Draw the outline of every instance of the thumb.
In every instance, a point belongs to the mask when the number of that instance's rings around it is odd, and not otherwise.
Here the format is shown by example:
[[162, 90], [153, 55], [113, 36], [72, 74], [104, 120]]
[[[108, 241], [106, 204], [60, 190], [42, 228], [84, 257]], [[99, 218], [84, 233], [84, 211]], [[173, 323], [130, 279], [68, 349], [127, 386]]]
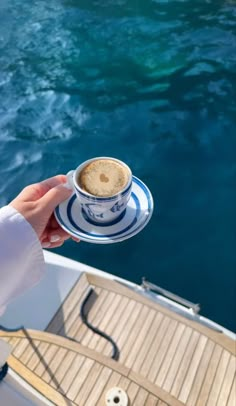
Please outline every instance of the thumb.
[[67, 186], [69, 185], [65, 184], [61, 184], [51, 189], [40, 199], [42, 204], [48, 209], [52, 211], [62, 202], [68, 198], [71, 194], [72, 193], [72, 189]]

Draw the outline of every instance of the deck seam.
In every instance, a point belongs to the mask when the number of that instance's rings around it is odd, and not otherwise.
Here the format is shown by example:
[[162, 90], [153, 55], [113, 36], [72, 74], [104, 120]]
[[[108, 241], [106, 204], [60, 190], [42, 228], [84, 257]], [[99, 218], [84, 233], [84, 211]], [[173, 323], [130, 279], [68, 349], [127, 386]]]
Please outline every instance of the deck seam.
[[[162, 366], [168, 351], [168, 350], [175, 335], [176, 330], [178, 325], [178, 324], [175, 320], [176, 324], [172, 332], [171, 331], [170, 341], [167, 348], [165, 348], [164, 353], [162, 351], [162, 358], [161, 362], [158, 366], [158, 370], [157, 368], [155, 376], [153, 379], [154, 384], [155, 383], [160, 370]], [[172, 321], [170, 321], [170, 324], [168, 325], [167, 334], [170, 326]]]
[[[204, 383], [205, 377], [207, 373], [208, 367], [209, 364], [214, 351], [214, 349], [216, 345], [213, 341], [208, 338], [207, 339], [206, 345], [205, 347], [202, 355], [201, 360], [199, 363], [195, 376], [197, 375], [200, 368], [200, 365], [202, 360], [204, 356], [204, 354], [207, 350], [207, 347], [208, 343], [212, 343], [213, 347], [211, 351], [211, 353], [204, 375], [202, 379], [202, 382], [199, 389], [198, 394], [196, 398], [196, 402], [195, 403], [197, 402], [199, 394], [201, 393], [202, 386]], [[188, 400], [189, 400], [191, 393], [191, 389], [188, 396], [188, 397], [186, 401], [186, 404], [188, 404]]]
[[[181, 325], [183, 326], [183, 330], [180, 336], [178, 341], [174, 352], [172, 357], [171, 361], [174, 359], [175, 356], [177, 351], [178, 345], [180, 342], [185, 330], [186, 330], [186, 326], [182, 323], [179, 323], [178, 328], [177, 326], [176, 331]], [[171, 362], [170, 361], [170, 363], [165, 374], [163, 383], [162, 384], [162, 385], [158, 385], [162, 387], [168, 374], [171, 366]], [[174, 336], [173, 336], [169, 347], [169, 349], [174, 339]], [[158, 377], [158, 376], [157, 376], [155, 380], [156, 383]], [[160, 372], [158, 372], [158, 375], [159, 375]]]
[[[161, 335], [159, 345], [154, 357], [153, 358], [148, 370], [148, 371], [145, 377], [151, 381], [152, 381], [152, 372], [151, 372], [156, 359], [157, 357], [158, 359], [158, 354], [162, 345], [164, 338], [168, 330], [169, 326], [171, 322], [171, 320], [169, 317], [165, 317], [165, 315], [161, 324], [164, 324], [166, 321], [166, 325], [164, 326], [164, 330], [160, 329], [161, 333]], [[151, 374], [151, 378], [150, 376]], [[163, 329], [163, 326], [162, 327]]]

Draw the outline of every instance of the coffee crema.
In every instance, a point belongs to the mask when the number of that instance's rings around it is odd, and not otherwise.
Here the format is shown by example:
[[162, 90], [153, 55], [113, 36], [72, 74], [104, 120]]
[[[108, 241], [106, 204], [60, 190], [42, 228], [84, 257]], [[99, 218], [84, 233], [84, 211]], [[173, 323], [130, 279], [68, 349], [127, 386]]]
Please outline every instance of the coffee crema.
[[79, 185], [83, 190], [92, 195], [99, 197], [107, 197], [115, 195], [124, 189], [128, 183], [129, 177], [129, 172], [127, 168], [121, 164], [117, 162], [110, 159], [99, 159], [91, 162], [83, 168], [78, 176], [77, 180]]

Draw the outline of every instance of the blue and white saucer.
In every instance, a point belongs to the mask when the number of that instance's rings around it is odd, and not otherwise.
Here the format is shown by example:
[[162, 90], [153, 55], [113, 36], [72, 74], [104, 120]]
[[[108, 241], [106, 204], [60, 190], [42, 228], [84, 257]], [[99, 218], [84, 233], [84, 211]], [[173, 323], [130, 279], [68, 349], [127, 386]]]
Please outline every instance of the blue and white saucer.
[[131, 196], [126, 209], [119, 218], [111, 222], [103, 224], [99, 224], [94, 222], [87, 217], [74, 193], [65, 201], [58, 206], [55, 210], [55, 215], [58, 222], [65, 231], [72, 236], [78, 238], [83, 241], [100, 244], [106, 244], [120, 242], [129, 238], [140, 232], [147, 224], [152, 216], [153, 208], [153, 199], [151, 193], [145, 184], [136, 177], [133, 176], [132, 191]]

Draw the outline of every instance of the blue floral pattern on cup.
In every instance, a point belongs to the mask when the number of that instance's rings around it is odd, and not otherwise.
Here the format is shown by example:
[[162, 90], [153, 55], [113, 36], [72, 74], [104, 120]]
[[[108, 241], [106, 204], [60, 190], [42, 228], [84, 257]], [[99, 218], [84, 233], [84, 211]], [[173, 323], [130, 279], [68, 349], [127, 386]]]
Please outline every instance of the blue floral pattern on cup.
[[[130, 169], [127, 165], [120, 161], [114, 158], [103, 157], [99, 157], [87, 161], [82, 164], [74, 171], [70, 171], [67, 175], [68, 181], [74, 189], [82, 207], [87, 216], [92, 220], [100, 224], [112, 221], [118, 218], [126, 208], [131, 195], [132, 181], [132, 173]], [[107, 197], [99, 197], [91, 195], [80, 188], [76, 180], [81, 170], [87, 165], [95, 159], [107, 159], [116, 161], [125, 166], [129, 173], [129, 179], [128, 183], [124, 189], [119, 193], [113, 196]]]
[[116, 202], [118, 203], [114, 203], [116, 204], [110, 209], [113, 213], [118, 212], [124, 211], [123, 210], [124, 206], [124, 202], [122, 203]]

